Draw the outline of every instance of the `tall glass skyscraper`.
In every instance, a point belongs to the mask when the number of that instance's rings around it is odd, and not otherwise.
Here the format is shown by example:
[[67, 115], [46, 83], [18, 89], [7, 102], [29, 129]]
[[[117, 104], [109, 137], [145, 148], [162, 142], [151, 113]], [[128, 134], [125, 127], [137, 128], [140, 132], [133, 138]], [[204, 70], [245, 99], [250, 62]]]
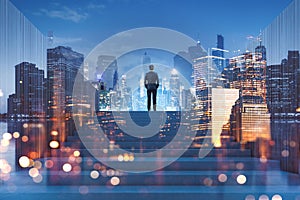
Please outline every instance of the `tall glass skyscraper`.
[[77, 97], [72, 97], [74, 82], [78, 71], [80, 67], [83, 63], [83, 55], [74, 51], [68, 47], [59, 46], [52, 49], [47, 49], [47, 73], [48, 85], [47, 83], [48, 91], [48, 114], [51, 119], [53, 119], [53, 123], [51, 129], [52, 131], [56, 131], [60, 134], [58, 139], [61, 143], [65, 141], [67, 136], [66, 130], [72, 133], [72, 127], [67, 127], [69, 124], [65, 124], [66, 120], [71, 120], [71, 112], [73, 100]]
[[224, 70], [225, 65], [224, 52], [224, 37], [221, 35], [217, 35], [217, 44], [216, 48], [212, 51], [212, 54], [213, 58], [212, 59], [217, 68], [220, 73]]
[[6, 112], [6, 99], [10, 94], [14, 92], [15, 85], [14, 78], [14, 66], [25, 61], [27, 62], [36, 64], [37, 67], [41, 69], [45, 69], [46, 65], [46, 51], [47, 45], [46, 38], [24, 15], [8, 0], [1, 0], [0, 3], [0, 64], [1, 68], [0, 81], [0, 112]]
[[273, 144], [272, 153], [274, 158], [280, 160], [282, 170], [299, 173], [299, 142], [300, 126], [298, 122], [298, 117], [300, 110], [299, 97], [300, 91], [299, 60], [300, 40], [299, 36], [300, 26], [300, 0], [293, 0], [288, 7], [269, 24], [262, 32], [262, 42], [266, 48], [268, 65], [267, 76], [267, 99], [268, 107], [271, 113], [271, 129]]

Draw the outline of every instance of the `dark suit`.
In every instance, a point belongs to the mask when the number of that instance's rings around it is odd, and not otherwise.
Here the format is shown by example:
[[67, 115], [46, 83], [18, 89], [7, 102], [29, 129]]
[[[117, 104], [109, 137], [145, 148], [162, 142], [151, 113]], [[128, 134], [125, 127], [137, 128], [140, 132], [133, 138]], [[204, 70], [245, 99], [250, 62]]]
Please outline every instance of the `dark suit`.
[[157, 89], [159, 86], [159, 81], [157, 73], [152, 70], [148, 72], [145, 77], [144, 83], [147, 90], [147, 100], [148, 98], [147, 105], [148, 111], [150, 110], [151, 106], [151, 93], [152, 95], [153, 103], [153, 107], [155, 111], [156, 109], [156, 103]]

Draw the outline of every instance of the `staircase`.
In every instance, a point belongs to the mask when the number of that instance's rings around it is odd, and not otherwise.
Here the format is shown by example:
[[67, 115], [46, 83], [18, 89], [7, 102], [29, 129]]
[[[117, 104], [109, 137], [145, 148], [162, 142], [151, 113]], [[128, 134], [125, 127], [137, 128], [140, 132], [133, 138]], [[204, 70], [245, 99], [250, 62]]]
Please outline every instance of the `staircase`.
[[[251, 153], [249, 149], [242, 150], [234, 144], [235, 148], [215, 148], [204, 158], [199, 158], [199, 145], [192, 144], [182, 155], [169, 165], [159, 170], [141, 173], [126, 172], [108, 167], [93, 157], [81, 142], [78, 136], [68, 137], [68, 141], [64, 143], [60, 149], [52, 149], [51, 157], [45, 158], [42, 163], [51, 160], [53, 165], [47, 168], [43, 166], [40, 173], [44, 179], [38, 184], [34, 183], [26, 171], [20, 172], [12, 177], [11, 183], [19, 180], [19, 183], [15, 183], [17, 193], [8, 193], [7, 198], [13, 199], [20, 191], [25, 199], [36, 199], [41, 193], [44, 199], [149, 199], [236, 199], [249, 200], [267, 197], [271, 199], [279, 196], [273, 196], [277, 194], [283, 199], [295, 199], [300, 197], [299, 187], [300, 181], [299, 176], [280, 171], [279, 162], [272, 160], [263, 160], [251, 157]], [[134, 159], [135, 152], [152, 152], [166, 145], [167, 141], [175, 136], [167, 133], [160, 139], [155, 136], [145, 139], [135, 139], [130, 136], [114, 137], [117, 135], [107, 135], [114, 140], [113, 145], [131, 152], [119, 158], [119, 162], [132, 162], [137, 165], [151, 165], [157, 161], [157, 157], [148, 157], [144, 159]], [[147, 122], [141, 113], [131, 113], [140, 123], [147, 126]], [[65, 165], [69, 163], [72, 167], [71, 171], [63, 170]], [[171, 157], [164, 157], [160, 159], [174, 159]], [[167, 149], [167, 151], [176, 151], [176, 149]], [[95, 149], [101, 151], [105, 151], [108, 149]], [[118, 135], [119, 131], [113, 133]]]

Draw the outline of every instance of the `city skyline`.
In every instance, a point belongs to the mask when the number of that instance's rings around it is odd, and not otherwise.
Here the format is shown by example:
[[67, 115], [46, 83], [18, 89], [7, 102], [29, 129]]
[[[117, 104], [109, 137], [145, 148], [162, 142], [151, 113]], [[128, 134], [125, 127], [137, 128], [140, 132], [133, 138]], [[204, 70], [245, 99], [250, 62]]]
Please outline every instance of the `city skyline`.
[[[0, 76], [0, 153], [0, 199], [75, 199], [182, 199], [265, 200], [300, 199], [300, 194], [300, 38], [300, 0], [245, 1], [235, 0], [190, 1], [170, 0], [87, 0], [44, 1], [34, 0], [0, 0], [0, 68], [3, 72]], [[150, 90], [153, 94], [153, 110], [146, 106]], [[156, 73], [153, 80], [146, 78], [153, 69]]]
[[[260, 30], [264, 29], [291, 1], [280, 1], [272, 2], [273, 9], [264, 12], [264, 19], [259, 18], [259, 15], [265, 7], [270, 6], [270, 1], [258, 2], [252, 2], [252, 4], [247, 6], [239, 1], [232, 1], [231, 5], [220, 1], [206, 2], [200, 2], [192, 1], [184, 6], [182, 2], [176, 1], [172, 3], [166, 2], [161, 2], [159, 7], [157, 2], [151, 0], [147, 1], [135, 2], [136, 10], [139, 20], [130, 11], [132, 4], [130, 1], [123, 1], [117, 2], [105, 1], [96, 3], [95, 1], [81, 2], [77, 1], [71, 4], [70, 1], [59, 2], [55, 1], [39, 2], [32, 3], [16, 0], [12, 0], [12, 2], [21, 12], [31, 22], [38, 28], [47, 40], [48, 32], [53, 30], [53, 41], [52, 45], [47, 42], [47, 48], [55, 47], [59, 45], [69, 46], [76, 51], [86, 55], [100, 42], [117, 32], [139, 27], [144, 26], [159, 26], [173, 29], [184, 33], [196, 40], [199, 40], [205, 50], [216, 46], [216, 35], [220, 34], [224, 36], [225, 49], [229, 49], [231, 53], [225, 55], [225, 57], [242, 53], [246, 48], [251, 48], [256, 39]], [[5, 99], [13, 92], [14, 85], [6, 80], [8, 77], [13, 78], [12, 69], [14, 66], [24, 61], [36, 64], [39, 69], [46, 69], [46, 66], [41, 63], [37, 63], [27, 58], [18, 62], [12, 62], [0, 63], [2, 67], [8, 65], [5, 79], [3, 75], [0, 87], [2, 96], [0, 100], [2, 107], [6, 107]], [[164, 55], [154, 54], [152, 56], [153, 62], [171, 66], [173, 65], [173, 60]], [[181, 15], [159, 20], [169, 9], [180, 11]], [[94, 21], [98, 16], [105, 21], [105, 26], [92, 26], [99, 23]], [[249, 12], [249, 6], [253, 8], [250, 14], [244, 14], [245, 18], [239, 20], [235, 15], [239, 15], [243, 12]], [[154, 15], [149, 16], [145, 10], [152, 10], [157, 10]], [[200, 20], [205, 18], [210, 10], [214, 10], [208, 20]], [[123, 15], [127, 17], [126, 23], [122, 23], [122, 20], [116, 21]], [[227, 16], [223, 23], [218, 23], [223, 16]], [[133, 54], [132, 58], [136, 59], [140, 59], [138, 56]], [[121, 66], [121, 69], [131, 64], [125, 62], [125, 66]], [[176, 25], [175, 21], [184, 22]], [[198, 6], [203, 12], [197, 10]], [[232, 24], [240, 24], [237, 26], [232, 26]], [[257, 16], [260, 20], [254, 20]], [[6, 112], [2, 108], [1, 113]], [[183, 6], [184, 9], [178, 9]]]

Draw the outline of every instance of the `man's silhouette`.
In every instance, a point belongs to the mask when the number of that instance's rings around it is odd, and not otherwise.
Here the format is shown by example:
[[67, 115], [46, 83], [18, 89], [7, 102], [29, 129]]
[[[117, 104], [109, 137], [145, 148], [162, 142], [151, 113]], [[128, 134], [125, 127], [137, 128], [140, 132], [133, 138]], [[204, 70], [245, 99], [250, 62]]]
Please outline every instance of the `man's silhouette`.
[[150, 111], [151, 105], [151, 95], [152, 93], [153, 105], [153, 110], [156, 111], [156, 102], [157, 88], [159, 87], [159, 83], [158, 74], [152, 70], [154, 70], [154, 65], [150, 65], [149, 67], [150, 71], [146, 73], [144, 81], [145, 86], [147, 90], [147, 97], [148, 101], [147, 105], [148, 111]]

